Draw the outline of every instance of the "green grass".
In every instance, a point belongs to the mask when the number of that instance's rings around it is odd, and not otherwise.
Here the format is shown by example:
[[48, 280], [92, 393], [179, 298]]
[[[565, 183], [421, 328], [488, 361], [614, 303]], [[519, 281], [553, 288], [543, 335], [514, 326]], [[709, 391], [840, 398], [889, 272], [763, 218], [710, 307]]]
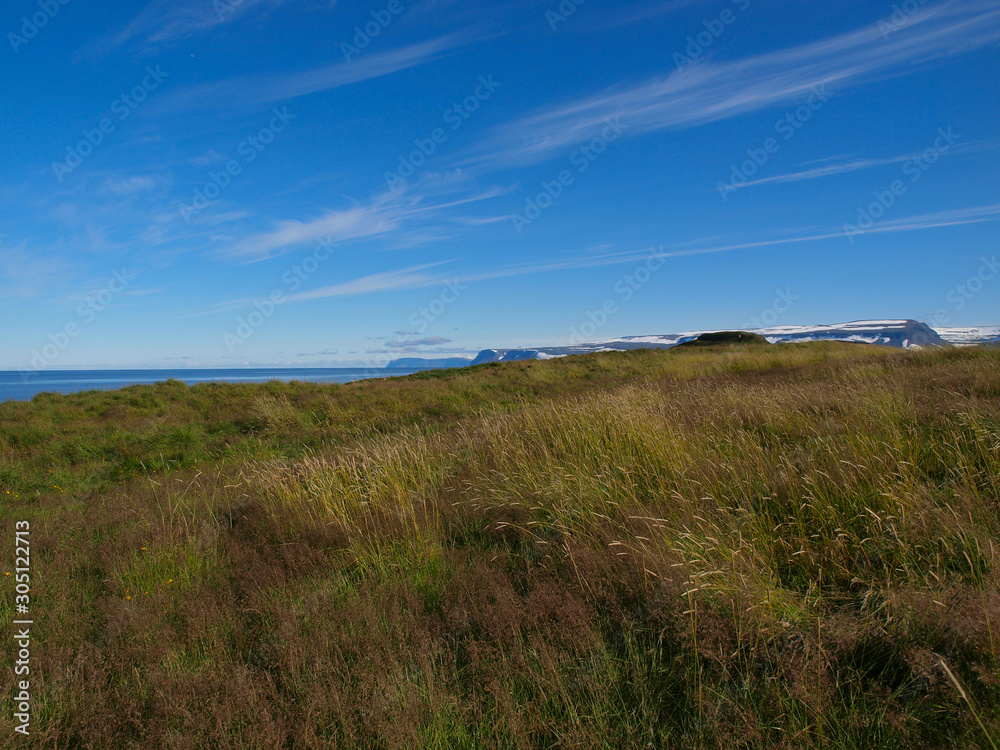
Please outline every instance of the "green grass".
[[[995, 748], [1000, 741], [1000, 571], [1000, 351], [989, 349], [908, 352], [830, 343], [772, 346], [724, 343], [710, 347], [600, 354], [542, 362], [517, 362], [350, 384], [158, 385], [0, 403], [0, 497], [4, 524], [31, 520], [34, 724], [30, 747], [656, 748]], [[13, 584], [5, 585], [0, 617], [13, 619]], [[4, 666], [0, 681], [5, 696], [13, 693], [13, 670]]]

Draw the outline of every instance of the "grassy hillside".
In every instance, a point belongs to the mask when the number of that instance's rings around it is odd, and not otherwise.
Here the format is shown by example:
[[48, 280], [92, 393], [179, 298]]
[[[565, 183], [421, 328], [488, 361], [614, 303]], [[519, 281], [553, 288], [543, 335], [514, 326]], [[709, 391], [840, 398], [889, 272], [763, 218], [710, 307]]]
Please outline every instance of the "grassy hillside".
[[[178, 382], [0, 404], [0, 498], [6, 539], [19, 519], [32, 521], [34, 736], [22, 746], [53, 748], [571, 748], [997, 748], [1000, 736], [1000, 351], [968, 349], [913, 353], [855, 345], [821, 343], [609, 353], [544, 362], [519, 362], [352, 384], [184, 385]], [[0, 737], [9, 738], [14, 679], [7, 645], [0, 652]], [[14, 620], [12, 578], [5, 579], [0, 619]], [[0, 569], [13, 569], [13, 543]]]

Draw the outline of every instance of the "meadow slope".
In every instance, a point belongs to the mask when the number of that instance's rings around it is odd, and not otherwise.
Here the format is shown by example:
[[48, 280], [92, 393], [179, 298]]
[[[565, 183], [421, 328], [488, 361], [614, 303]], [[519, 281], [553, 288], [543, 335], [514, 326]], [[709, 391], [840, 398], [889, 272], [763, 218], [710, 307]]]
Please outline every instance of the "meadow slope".
[[[8, 542], [0, 570], [12, 572], [14, 522], [31, 521], [33, 735], [17, 746], [47, 748], [994, 748], [1000, 741], [1000, 349], [909, 352], [851, 344], [818, 343], [596, 354], [542, 362], [517, 362], [350, 384], [185, 385], [177, 382], [0, 404], [0, 515]], [[0, 746], [12, 741], [12, 646], [0, 648]], [[13, 577], [5, 574], [0, 619], [13, 620]]]

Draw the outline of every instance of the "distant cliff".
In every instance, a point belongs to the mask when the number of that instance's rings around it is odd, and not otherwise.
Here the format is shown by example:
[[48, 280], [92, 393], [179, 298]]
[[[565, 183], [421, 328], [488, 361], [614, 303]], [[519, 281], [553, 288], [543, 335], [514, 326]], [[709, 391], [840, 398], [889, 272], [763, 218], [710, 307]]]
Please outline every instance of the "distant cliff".
[[412, 369], [417, 368], [436, 369], [445, 368], [464, 367], [473, 363], [472, 359], [462, 358], [426, 359], [416, 358], [400, 358], [389, 362], [386, 366], [386, 369]]

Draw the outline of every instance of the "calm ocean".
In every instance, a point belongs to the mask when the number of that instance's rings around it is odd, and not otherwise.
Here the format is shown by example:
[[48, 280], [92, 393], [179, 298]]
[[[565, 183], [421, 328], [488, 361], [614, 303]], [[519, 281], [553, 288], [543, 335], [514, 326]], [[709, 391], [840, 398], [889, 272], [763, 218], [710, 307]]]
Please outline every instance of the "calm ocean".
[[294, 380], [327, 383], [344, 383], [366, 378], [406, 375], [421, 371], [417, 369], [374, 370], [376, 375], [363, 368], [247, 368], [241, 369], [127, 370], [101, 370], [47, 371], [33, 372], [26, 375], [13, 371], [0, 371], [0, 400], [27, 400], [42, 392], [70, 393], [98, 389], [115, 389], [137, 384], [151, 384], [173, 378], [191, 384], [206, 382], [264, 382], [272, 380], [289, 381]]

